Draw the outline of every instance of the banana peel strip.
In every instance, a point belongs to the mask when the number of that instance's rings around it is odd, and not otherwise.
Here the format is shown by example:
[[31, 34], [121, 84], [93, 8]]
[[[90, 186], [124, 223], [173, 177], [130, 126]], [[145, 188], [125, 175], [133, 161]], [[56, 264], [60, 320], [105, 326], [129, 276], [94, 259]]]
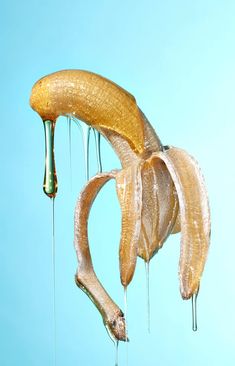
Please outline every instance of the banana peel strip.
[[122, 213], [122, 229], [119, 254], [120, 266], [120, 271], [121, 281], [124, 287], [127, 287], [133, 277], [136, 265], [138, 246], [140, 236], [141, 224], [142, 198], [142, 184], [141, 173], [142, 163], [136, 163], [129, 167], [118, 172], [116, 176], [116, 189]]
[[166, 151], [153, 154], [165, 163], [168, 170], [175, 185], [179, 201], [181, 234], [181, 245], [179, 267], [180, 290], [181, 294], [184, 299], [189, 299], [193, 294], [197, 294], [199, 287], [201, 277], [207, 257], [210, 239], [210, 213], [207, 193], [203, 176], [196, 160], [185, 151], [181, 149], [173, 147]]
[[88, 224], [89, 213], [93, 202], [98, 193], [105, 183], [116, 176], [116, 172], [114, 171], [109, 173], [101, 173], [96, 175], [89, 181], [81, 192], [78, 199], [75, 210], [74, 243], [79, 265], [75, 278], [76, 283], [86, 294], [92, 301], [102, 315], [103, 321], [110, 336], [115, 340], [120, 340], [125, 341], [127, 340], [124, 315], [120, 308], [117, 306], [108, 294], [96, 276], [93, 266], [89, 247], [88, 236], [88, 232], [87, 228]]

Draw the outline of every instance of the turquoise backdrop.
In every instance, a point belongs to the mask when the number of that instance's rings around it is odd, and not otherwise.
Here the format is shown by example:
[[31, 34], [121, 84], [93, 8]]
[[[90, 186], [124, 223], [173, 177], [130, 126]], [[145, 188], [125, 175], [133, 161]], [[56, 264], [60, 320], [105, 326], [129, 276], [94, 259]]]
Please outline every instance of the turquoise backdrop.
[[[42, 76], [61, 69], [74, 68], [90, 70], [111, 79], [132, 93], [165, 144], [171, 144], [188, 150], [199, 162], [204, 173], [209, 193], [212, 217], [212, 235], [209, 257], [202, 280], [198, 306], [199, 331], [195, 333], [191, 329], [191, 303], [180, 299], [177, 274], [180, 245], [180, 235], [172, 236], [150, 264], [151, 315], [151, 334], [147, 332], [146, 292], [144, 264], [139, 260], [135, 276], [128, 290], [128, 317], [130, 342], [128, 348], [129, 366], [208, 366], [235, 365], [235, 300], [234, 281], [235, 275], [234, 208], [235, 166], [234, 162], [235, 110], [234, 96], [235, 76], [235, 2], [231, 0], [175, 0], [116, 1], [2, 0], [0, 5], [1, 29], [1, 144], [0, 307], [0, 366], [53, 366], [53, 294], [51, 240], [51, 224], [52, 204], [42, 191], [44, 168], [44, 141], [42, 121], [29, 106], [29, 98], [32, 85]], [[60, 118], [56, 127], [55, 148], [59, 185], [58, 195], [55, 203], [56, 271], [57, 366], [114, 366], [115, 350], [102, 324], [101, 317], [87, 297], [75, 286], [74, 279], [77, 264], [73, 244], [73, 215], [76, 198], [85, 182], [82, 142], [78, 128], [74, 125], [72, 129], [72, 179], [70, 173], [68, 131], [65, 118]], [[105, 287], [123, 309], [123, 291], [119, 281], [118, 264], [118, 249], [120, 234], [120, 212], [113, 181], [101, 191], [92, 209], [89, 227], [90, 240], [95, 268]], [[108, 144], [102, 139], [103, 166], [106, 171], [120, 166], [119, 161]], [[119, 351], [119, 366], [126, 366], [126, 346], [121, 343]], [[92, 174], [96, 171], [94, 156], [91, 152]]]

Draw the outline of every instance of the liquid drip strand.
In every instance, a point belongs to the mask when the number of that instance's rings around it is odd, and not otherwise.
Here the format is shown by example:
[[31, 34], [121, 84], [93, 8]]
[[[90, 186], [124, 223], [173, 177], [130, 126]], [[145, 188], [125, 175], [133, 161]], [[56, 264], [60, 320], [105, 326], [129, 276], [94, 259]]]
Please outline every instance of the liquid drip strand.
[[115, 337], [110, 330], [109, 327], [106, 323], [104, 323], [106, 331], [107, 331], [108, 335], [113, 343], [114, 343], [115, 346], [117, 341]]
[[198, 292], [192, 295], [192, 329], [193, 331], [197, 331], [197, 302]]
[[100, 133], [93, 128], [94, 135], [95, 139], [96, 153], [97, 163], [98, 169], [98, 173], [101, 173], [102, 172], [102, 168], [101, 153], [101, 147], [100, 142], [101, 138]]
[[71, 190], [72, 188], [72, 152], [71, 135], [71, 117], [69, 116], [67, 116], [68, 132], [69, 148], [69, 162], [70, 176], [70, 180]]
[[57, 179], [55, 166], [54, 153], [54, 139], [55, 121], [45, 120], [47, 121], [43, 121], [44, 125], [45, 139], [45, 171], [43, 189], [46, 195], [50, 197], [50, 198], [54, 198], [56, 196], [57, 188]]
[[72, 120], [75, 122], [82, 132], [83, 144], [84, 151], [85, 169], [85, 178], [87, 182], [89, 179], [89, 151], [90, 137], [90, 133], [91, 127], [88, 126], [84, 123], [80, 123], [80, 121], [74, 117], [71, 116]]
[[56, 274], [55, 251], [55, 202], [53, 197], [52, 202], [52, 267], [53, 287], [53, 336], [54, 356], [54, 365], [56, 366], [57, 361], [56, 352]]
[[147, 321], [148, 331], [150, 334], [150, 289], [149, 272], [149, 262], [145, 262], [145, 268], [146, 280], [146, 284], [147, 300]]
[[128, 340], [129, 342], [128, 337], [128, 312], [127, 295], [127, 287], [124, 287], [124, 312], [126, 327], [126, 340], [125, 338], [126, 344], [126, 365], [128, 366]]
[[90, 135], [90, 130], [92, 129], [84, 124], [83, 124], [82, 128], [83, 134], [83, 143], [84, 149], [85, 167], [85, 178], [87, 182], [89, 179], [89, 153]]
[[128, 288], [124, 287], [124, 312], [126, 327], [126, 342], [128, 339], [128, 312], [127, 297], [127, 289]]
[[115, 343], [115, 366], [118, 366], [118, 349], [119, 343], [117, 340]]

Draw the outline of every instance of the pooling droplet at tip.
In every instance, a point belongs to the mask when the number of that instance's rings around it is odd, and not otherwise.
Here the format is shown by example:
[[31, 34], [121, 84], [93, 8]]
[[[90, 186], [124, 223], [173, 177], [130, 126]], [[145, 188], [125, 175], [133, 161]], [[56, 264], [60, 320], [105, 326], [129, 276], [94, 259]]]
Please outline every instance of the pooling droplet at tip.
[[198, 291], [199, 291], [198, 289], [197, 293], [193, 294], [191, 299], [192, 303], [192, 329], [195, 333], [198, 329], [197, 322], [197, 303]]
[[44, 120], [46, 121], [43, 121], [44, 126], [45, 140], [45, 170], [43, 188], [45, 194], [50, 198], [55, 198], [57, 191], [58, 186], [57, 182], [57, 178], [55, 165], [54, 154], [54, 139], [55, 121], [48, 120]]

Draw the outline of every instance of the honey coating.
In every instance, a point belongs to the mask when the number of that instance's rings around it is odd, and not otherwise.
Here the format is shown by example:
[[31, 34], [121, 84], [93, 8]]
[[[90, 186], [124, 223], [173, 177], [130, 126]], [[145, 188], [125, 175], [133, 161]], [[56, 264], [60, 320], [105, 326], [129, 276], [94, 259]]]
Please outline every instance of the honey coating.
[[142, 186], [142, 201], [141, 224], [141, 230], [139, 243], [138, 248], [138, 255], [142, 258], [147, 262], [150, 260], [157, 245], [159, 241], [159, 219], [160, 215], [159, 210], [160, 210], [156, 186], [157, 186], [155, 169], [151, 163], [147, 159], [143, 165], [141, 170]]
[[156, 254], [171, 233], [175, 224], [178, 211], [178, 199], [174, 184], [164, 162], [157, 158], [153, 155], [143, 163], [142, 174], [143, 195], [142, 200], [142, 214], [141, 233], [138, 251], [138, 255], [144, 259], [147, 262]]
[[203, 176], [196, 160], [183, 150], [178, 148], [171, 148], [165, 153], [158, 153], [159, 158], [163, 160], [169, 171], [176, 188], [179, 201], [181, 226], [181, 248], [179, 268], [180, 288], [183, 299], [189, 299], [193, 294], [197, 294], [199, 289], [200, 281], [204, 268], [208, 253], [210, 238], [210, 213], [207, 193]]
[[128, 286], [134, 274], [136, 264], [138, 245], [140, 236], [141, 222], [142, 198], [141, 164], [138, 163], [123, 170], [116, 175], [116, 185], [117, 193], [121, 208], [122, 214], [122, 227], [120, 247], [119, 255], [120, 261], [120, 270], [121, 282], [124, 287]]
[[144, 122], [134, 97], [122, 88], [105, 78], [90, 72], [79, 70], [62, 70], [49, 75], [42, 78], [33, 86], [30, 101], [31, 107], [40, 115], [43, 120], [55, 120], [60, 116], [71, 115], [85, 122], [95, 128], [105, 130], [111, 130], [123, 136], [129, 143], [134, 151], [139, 153], [143, 152], [144, 146]]
[[111, 179], [115, 177], [115, 172], [109, 173], [102, 173], [94, 177], [89, 181], [80, 194], [75, 210], [75, 219], [74, 242], [75, 247], [79, 264], [79, 265], [75, 279], [76, 283], [87, 295], [92, 301], [100, 312], [102, 316], [104, 323], [114, 338], [125, 341], [126, 339], [125, 322], [123, 314], [119, 307], [114, 302], [110, 297], [96, 276], [93, 266], [89, 247], [88, 236], [88, 232], [87, 228], [90, 209], [95, 198], [102, 187]]
[[[89, 246], [87, 227], [90, 209], [95, 198], [102, 186], [110, 179], [116, 179], [116, 189], [122, 213], [122, 227], [119, 254], [121, 284], [126, 288], [132, 280], [135, 271], [137, 255], [148, 263], [166, 241], [170, 234], [181, 231], [181, 249], [179, 265], [179, 274], [181, 295], [185, 300], [197, 294], [208, 252], [210, 237], [210, 214], [207, 193], [203, 177], [196, 161], [184, 150], [170, 147], [164, 148], [159, 138], [143, 113], [138, 107], [134, 97], [116, 84], [94, 73], [78, 70], [63, 70], [40, 79], [33, 87], [30, 102], [33, 109], [40, 115], [43, 120], [55, 122], [59, 115], [72, 115], [98, 130], [111, 144], [120, 159], [122, 166], [122, 170], [98, 174], [89, 181], [80, 194], [75, 211], [74, 242], [79, 265], [76, 277], [76, 283], [94, 303], [101, 314], [108, 332], [117, 340], [126, 340], [125, 321], [122, 312], [105, 290], [96, 275], [93, 266]], [[53, 161], [54, 155], [49, 158]]]
[[171, 233], [174, 234], [179, 233], [181, 230], [181, 222], [180, 213], [178, 210], [178, 212], [174, 226]]

